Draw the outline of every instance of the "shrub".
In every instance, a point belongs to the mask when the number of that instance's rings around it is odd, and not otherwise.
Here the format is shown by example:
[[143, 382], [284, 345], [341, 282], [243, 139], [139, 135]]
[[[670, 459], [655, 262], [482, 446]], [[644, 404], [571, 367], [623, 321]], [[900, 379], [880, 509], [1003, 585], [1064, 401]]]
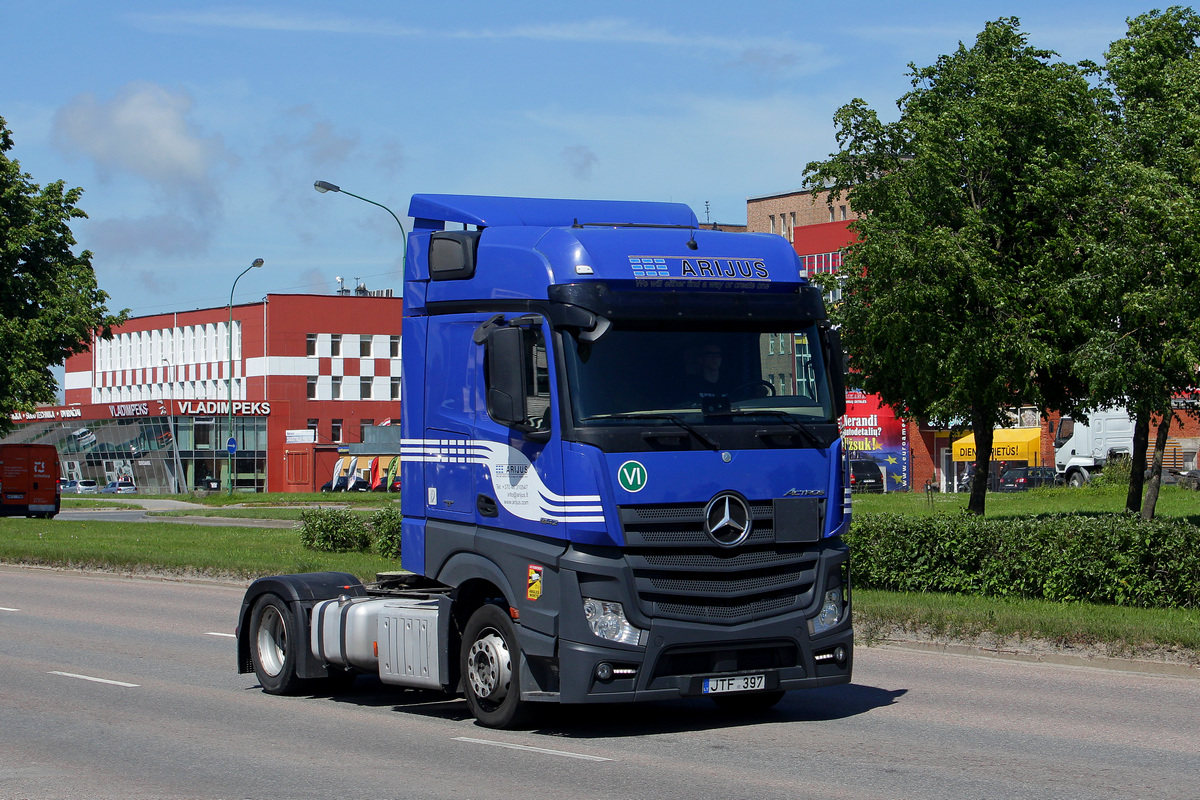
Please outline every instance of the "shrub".
[[1142, 607], [1200, 608], [1200, 529], [1182, 520], [1143, 520], [1132, 515], [1050, 515], [1033, 518], [990, 520], [964, 513], [929, 517], [876, 514], [856, 514], [847, 541], [851, 549], [853, 577], [857, 585], [867, 588], [914, 592], [947, 592], [1002, 597], [1038, 598], [1054, 601], [1080, 601]]
[[1132, 459], [1127, 456], [1115, 456], [1108, 459], [1104, 466], [1103, 470], [1089, 481], [1089, 486], [1093, 485], [1097, 488], [1104, 486], [1115, 486], [1128, 487], [1132, 471]]
[[313, 509], [307, 509], [301, 512], [302, 525], [300, 535], [301, 543], [304, 547], [315, 550], [329, 552], [368, 551], [371, 545], [371, 537], [362, 518], [347, 510], [322, 508], [318, 507]]
[[401, 558], [401, 540], [402, 516], [399, 510], [393, 507], [386, 507], [373, 514], [370, 519], [376, 551], [384, 558], [395, 559]]

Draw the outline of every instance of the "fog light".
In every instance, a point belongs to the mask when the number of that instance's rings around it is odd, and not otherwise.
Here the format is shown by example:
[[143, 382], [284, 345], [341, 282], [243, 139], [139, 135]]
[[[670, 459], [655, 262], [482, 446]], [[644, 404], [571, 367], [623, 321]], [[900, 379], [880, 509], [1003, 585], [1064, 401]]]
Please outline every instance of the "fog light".
[[847, 651], [844, 645], [838, 645], [834, 650], [834, 660], [840, 665], [844, 665], [847, 658]]
[[841, 621], [843, 608], [842, 589], [840, 586], [829, 590], [825, 593], [820, 611], [817, 616], [809, 621], [810, 634], [816, 635], [824, 632], [836, 626]]
[[584, 598], [583, 609], [585, 617], [593, 633], [602, 639], [627, 644], [636, 645], [639, 641], [641, 630], [631, 625], [625, 617], [622, 605], [617, 602], [606, 601]]
[[613, 675], [613, 669], [610, 663], [602, 662], [596, 666], [596, 676], [599, 681], [607, 681], [611, 679]]

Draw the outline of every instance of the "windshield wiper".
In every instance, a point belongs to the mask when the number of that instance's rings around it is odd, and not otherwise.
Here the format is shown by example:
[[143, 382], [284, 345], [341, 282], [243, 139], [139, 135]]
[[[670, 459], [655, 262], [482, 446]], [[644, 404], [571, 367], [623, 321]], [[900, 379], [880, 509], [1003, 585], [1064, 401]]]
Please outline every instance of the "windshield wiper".
[[601, 419], [661, 419], [669, 421], [690, 433], [703, 442], [715, 451], [720, 450], [720, 445], [713, 439], [676, 415], [662, 412], [624, 412], [620, 413], [595, 415], [587, 417], [584, 421], [591, 421]]
[[730, 416], [744, 416], [767, 415], [777, 417], [783, 421], [791, 428], [798, 432], [808, 439], [811, 444], [817, 447], [825, 446], [808, 428], [796, 420], [793, 414], [776, 409], [740, 409], [731, 412]]

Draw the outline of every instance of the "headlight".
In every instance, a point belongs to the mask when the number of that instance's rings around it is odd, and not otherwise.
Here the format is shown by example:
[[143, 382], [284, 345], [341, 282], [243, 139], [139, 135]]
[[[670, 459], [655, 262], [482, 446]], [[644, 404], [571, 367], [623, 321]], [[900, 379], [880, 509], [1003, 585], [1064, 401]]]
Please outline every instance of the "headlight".
[[631, 625], [625, 617], [622, 605], [617, 602], [605, 601], [588, 598], [583, 599], [583, 609], [585, 617], [593, 633], [600, 638], [626, 644], [636, 645], [639, 641], [641, 630]]
[[820, 611], [817, 616], [809, 621], [810, 632], [814, 635], [822, 633], [836, 626], [842, 620], [843, 606], [842, 586], [829, 590], [825, 593]]

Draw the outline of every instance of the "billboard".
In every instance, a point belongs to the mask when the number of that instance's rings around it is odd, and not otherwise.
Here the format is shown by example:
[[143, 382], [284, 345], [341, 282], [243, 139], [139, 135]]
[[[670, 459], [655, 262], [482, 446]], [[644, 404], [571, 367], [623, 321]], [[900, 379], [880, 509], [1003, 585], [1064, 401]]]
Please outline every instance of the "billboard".
[[878, 396], [848, 388], [846, 395], [846, 414], [839, 420], [845, 447], [851, 458], [872, 460], [880, 467], [885, 479], [886, 491], [911, 490], [911, 473], [906, 423], [896, 416], [891, 408], [881, 403]]

